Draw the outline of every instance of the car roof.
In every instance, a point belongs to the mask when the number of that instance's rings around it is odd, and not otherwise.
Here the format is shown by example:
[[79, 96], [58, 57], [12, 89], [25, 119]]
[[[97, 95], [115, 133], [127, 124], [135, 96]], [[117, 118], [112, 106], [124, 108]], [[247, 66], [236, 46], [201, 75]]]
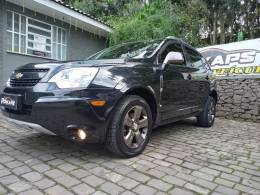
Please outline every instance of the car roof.
[[187, 46], [193, 48], [191, 49], [195, 49], [195, 48], [186, 42], [179, 38], [173, 36], [169, 36], [164, 39], [166, 40], [176, 40]]

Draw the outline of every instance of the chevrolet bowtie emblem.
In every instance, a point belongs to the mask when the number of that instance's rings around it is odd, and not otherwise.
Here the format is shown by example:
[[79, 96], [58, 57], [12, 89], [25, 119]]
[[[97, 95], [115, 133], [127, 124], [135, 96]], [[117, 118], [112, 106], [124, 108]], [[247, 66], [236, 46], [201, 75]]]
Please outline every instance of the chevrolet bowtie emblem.
[[19, 79], [23, 77], [23, 74], [21, 73], [17, 73], [15, 76], [16, 79]]

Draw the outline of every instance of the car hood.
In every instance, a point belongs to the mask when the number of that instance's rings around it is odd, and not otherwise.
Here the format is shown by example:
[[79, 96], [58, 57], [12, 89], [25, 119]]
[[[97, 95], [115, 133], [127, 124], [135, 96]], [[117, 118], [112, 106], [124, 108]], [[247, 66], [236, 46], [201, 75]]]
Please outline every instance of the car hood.
[[122, 65], [126, 64], [126, 60], [124, 59], [107, 59], [105, 60], [84, 60], [66, 61], [57, 61], [41, 63], [30, 63], [22, 66], [17, 69], [17, 70], [32, 69], [54, 69], [60, 67], [58, 68], [63, 68], [82, 67], [98, 67], [107, 66]]

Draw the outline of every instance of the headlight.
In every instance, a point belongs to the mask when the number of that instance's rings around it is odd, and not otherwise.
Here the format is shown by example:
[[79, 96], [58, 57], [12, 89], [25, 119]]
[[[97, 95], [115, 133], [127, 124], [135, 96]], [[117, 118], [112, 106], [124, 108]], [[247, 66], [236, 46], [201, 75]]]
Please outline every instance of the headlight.
[[54, 82], [56, 83], [58, 87], [63, 89], [66, 88], [80, 88], [87, 87], [94, 78], [96, 75], [98, 71], [98, 68], [87, 67], [84, 67], [80, 68], [75, 68], [65, 69], [59, 72], [50, 79], [49, 82]]

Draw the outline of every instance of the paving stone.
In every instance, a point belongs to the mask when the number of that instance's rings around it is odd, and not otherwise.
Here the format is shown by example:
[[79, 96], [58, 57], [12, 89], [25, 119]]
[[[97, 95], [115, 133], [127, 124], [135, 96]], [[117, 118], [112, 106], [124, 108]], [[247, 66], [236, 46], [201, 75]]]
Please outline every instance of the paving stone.
[[7, 169], [1, 169], [0, 173], [0, 177], [6, 176], [12, 173]]
[[92, 174], [90, 173], [89, 172], [82, 169], [76, 169], [78, 170], [74, 170], [70, 172], [70, 174], [80, 179], [90, 175]]
[[45, 161], [49, 161], [55, 159], [55, 157], [49, 154], [47, 154], [39, 156], [39, 159]]
[[150, 153], [145, 154], [156, 159], [160, 159], [161, 160], [166, 158], [168, 156], [158, 153], [154, 152], [150, 152]]
[[156, 191], [155, 195], [169, 195], [169, 193], [163, 192], [159, 192], [161, 191], [157, 192]]
[[220, 174], [220, 171], [216, 171], [216, 170], [208, 168], [209, 167], [204, 167], [199, 170], [202, 172], [210, 175], [217, 176]]
[[76, 186], [71, 189], [77, 194], [81, 195], [90, 194], [94, 192], [95, 192], [94, 188], [91, 187], [86, 184], [80, 184]]
[[210, 181], [213, 181], [214, 177], [214, 176], [207, 174], [197, 171], [193, 171], [195, 172], [192, 172], [192, 175], [196, 177]]
[[232, 188], [235, 184], [234, 182], [229, 181], [225, 179], [220, 178], [216, 178], [215, 181], [216, 183], [222, 185]]
[[167, 174], [163, 172], [155, 169], [150, 169], [150, 170], [146, 172], [148, 174], [154, 177], [159, 178], [163, 177], [163, 176]]
[[245, 193], [249, 194], [253, 194], [257, 195], [260, 194], [260, 190], [255, 189], [241, 184], [236, 184], [235, 189], [236, 189]]
[[19, 193], [19, 195], [43, 195], [43, 193], [38, 190], [34, 189], [30, 190], [29, 190]]
[[183, 163], [183, 160], [181, 160], [177, 158], [171, 157], [169, 157], [164, 160], [172, 163], [177, 164], [179, 165]]
[[177, 175], [176, 173], [176, 177], [178, 177], [184, 180], [191, 182], [195, 180], [197, 178], [195, 177], [194, 176], [182, 173], [178, 173]]
[[4, 187], [0, 185], [0, 194], [6, 194], [7, 192], [7, 191]]
[[143, 195], [148, 194], [146, 195], [150, 194], [148, 195], [153, 194], [157, 191], [153, 188], [145, 185], [140, 184], [142, 185], [137, 186], [133, 191], [138, 194], [141, 195]]
[[143, 174], [136, 171], [132, 171], [134, 172], [129, 173], [127, 176], [140, 182], [146, 182], [151, 178]]
[[217, 186], [217, 184], [206, 180], [200, 179], [196, 179], [195, 181], [195, 185], [196, 184], [205, 188], [212, 190], [216, 188]]
[[163, 160], [156, 159], [156, 160], [152, 162], [154, 163], [161, 166], [168, 167], [172, 164]]
[[184, 167], [189, 168], [187, 169], [197, 170], [201, 168], [201, 166], [193, 163], [187, 162], [185, 162], [181, 165]]
[[246, 174], [260, 177], [260, 170], [259, 172], [260, 167], [258, 170], [259, 171], [248, 169], [247, 169], [244, 171]]
[[55, 185], [55, 182], [49, 179], [45, 178], [41, 180], [34, 183], [34, 186], [35, 184], [38, 188], [42, 189], [45, 189]]
[[16, 193], [18, 193], [26, 190], [31, 188], [32, 186], [27, 183], [22, 181], [18, 181], [18, 182], [12, 184], [8, 186], [8, 188]]
[[223, 186], [218, 186], [216, 189], [217, 192], [220, 192], [224, 194], [231, 195], [239, 195], [240, 194], [239, 191], [234, 189]]
[[12, 169], [18, 167], [23, 166], [21, 165], [25, 165], [21, 162], [19, 161], [12, 161], [7, 163], [4, 165]]
[[50, 166], [45, 164], [39, 164], [32, 166], [33, 169], [41, 173], [46, 171], [50, 169]]
[[169, 175], [175, 175], [179, 172], [173, 168], [162, 166], [157, 166], [155, 169], [163, 172]]
[[117, 166], [119, 167], [115, 167], [114, 170], [115, 171], [119, 173], [120, 174], [125, 175], [133, 171], [133, 169], [127, 166]]
[[68, 175], [66, 175], [56, 178], [55, 179], [56, 182], [68, 188], [70, 188], [70, 187], [80, 183], [81, 182], [77, 179]]
[[241, 178], [237, 176], [229, 174], [223, 173], [221, 175], [222, 178], [235, 182], [238, 182], [236, 183], [240, 182]]
[[224, 195], [224, 194], [216, 192], [214, 192], [210, 195]]
[[81, 180], [83, 181], [87, 184], [92, 185], [90, 186], [96, 187], [100, 185], [105, 182], [105, 180], [100, 178], [93, 175], [89, 176]]
[[239, 166], [249, 169], [256, 170], [260, 169], [258, 168], [260, 167], [250, 164], [244, 163], [240, 163]]
[[118, 186], [119, 185], [129, 190], [137, 186], [139, 183], [134, 180], [129, 178], [126, 178], [118, 182]]
[[54, 169], [44, 172], [44, 174], [51, 178], [54, 178], [52, 179], [65, 175], [65, 173], [57, 169]]
[[210, 191], [209, 190], [198, 186], [190, 183], [186, 183], [184, 187], [188, 189], [196, 192], [197, 193], [201, 194], [205, 194], [205, 195], [210, 193]]
[[13, 160], [15, 159], [7, 155], [0, 155], [0, 163], [4, 164]]
[[11, 171], [16, 175], [21, 175], [29, 172], [32, 171], [28, 166], [24, 165], [25, 166], [21, 166], [14, 169]]
[[256, 189], [260, 190], [260, 182], [252, 181], [254, 180], [243, 179], [242, 184]]
[[212, 164], [208, 166], [211, 168], [222, 172], [231, 173], [232, 173], [233, 170], [229, 168], [225, 168], [227, 167], [216, 165]]
[[[244, 178], [249, 179], [253, 176], [252, 175], [242, 172], [238, 171], [234, 171], [232, 174], [236, 176], [237, 176]], [[255, 171], [254, 170], [254, 172], [255, 172]]]
[[136, 195], [136, 194], [130, 191], [126, 191], [121, 194], [122, 195]]
[[260, 177], [254, 176], [250, 178], [255, 181], [260, 182]]
[[70, 192], [64, 188], [58, 185], [51, 187], [46, 190], [46, 193], [50, 195], [72, 195], [74, 194]]
[[124, 176], [118, 174], [113, 172], [110, 172], [106, 174], [104, 178], [114, 183], [116, 183], [125, 178], [124, 177]]
[[77, 167], [73, 165], [68, 163], [65, 163], [60, 165], [57, 167], [65, 172], [69, 172], [77, 168]]
[[121, 194], [124, 190], [123, 188], [113, 183], [109, 182], [106, 182], [100, 186], [100, 189], [108, 193], [109, 194], [114, 195]]
[[169, 194], [174, 195], [193, 195], [193, 193], [189, 191], [183, 189], [177, 188], [175, 188], [169, 192]]
[[242, 167], [237, 165], [230, 165], [229, 167], [233, 169], [234, 170], [240, 171], [244, 171], [246, 169]]
[[182, 186], [187, 182], [183, 180], [173, 176], [169, 175], [166, 176], [162, 178], [162, 179], [167, 182], [174, 185], [178, 186]]
[[96, 192], [91, 195], [107, 195], [107, 193], [100, 191], [96, 191]]
[[108, 169], [100, 166], [99, 167], [95, 167], [95, 168], [89, 170], [90, 172], [98, 176], [104, 176], [108, 173], [112, 171]]
[[48, 164], [53, 166], [57, 166], [61, 164], [65, 163], [65, 161], [60, 159], [55, 159], [51, 160], [45, 163], [49, 163]]
[[17, 177], [13, 175], [9, 175], [7, 176], [1, 177], [0, 179], [0, 183], [4, 185], [4, 186], [10, 184], [14, 183], [18, 181], [19, 181], [18, 177]]
[[150, 186], [162, 191], [167, 191], [173, 186], [171, 185], [170, 184], [157, 179], [153, 179], [151, 180], [146, 184], [150, 185]]
[[34, 182], [39, 180], [42, 179], [43, 176], [37, 172], [30, 172], [28, 173], [27, 173], [23, 175], [22, 176], [22, 177], [31, 182]]

